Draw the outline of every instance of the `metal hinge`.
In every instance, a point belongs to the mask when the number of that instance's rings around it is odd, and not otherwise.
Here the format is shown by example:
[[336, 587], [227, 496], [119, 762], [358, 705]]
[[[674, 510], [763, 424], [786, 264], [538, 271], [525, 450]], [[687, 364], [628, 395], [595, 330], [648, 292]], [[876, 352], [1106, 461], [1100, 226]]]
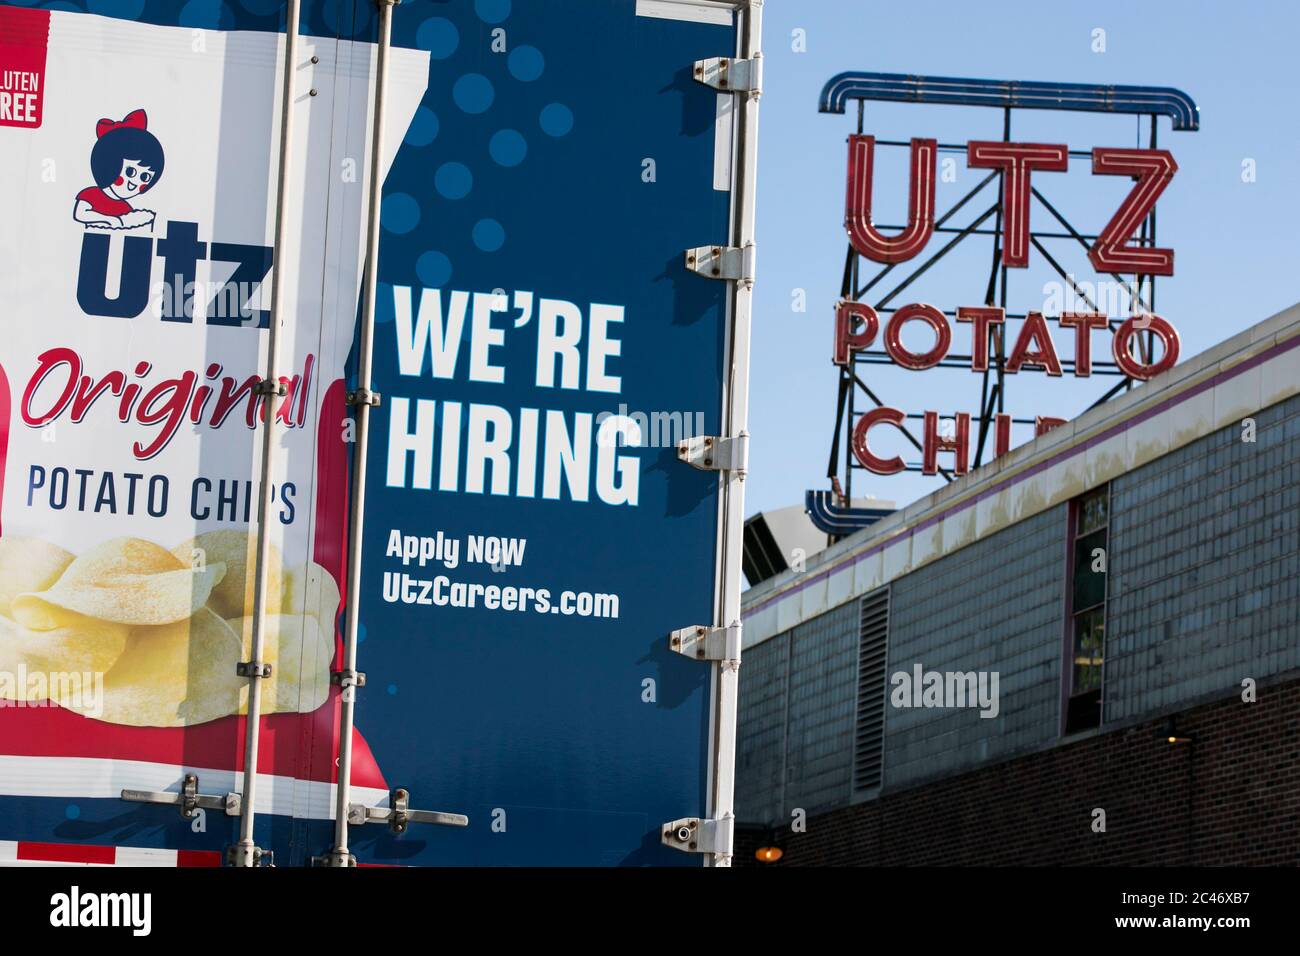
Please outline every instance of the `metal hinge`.
[[672, 651], [697, 660], [732, 662], [738, 664], [741, 658], [742, 644], [742, 623], [737, 621], [724, 627], [698, 625], [675, 630], [670, 634], [670, 644]]
[[448, 826], [464, 827], [468, 825], [468, 819], [465, 815], [435, 811], [414, 810], [409, 808], [409, 791], [400, 788], [391, 791], [389, 808], [373, 807], [360, 804], [351, 804], [348, 809], [348, 823], [352, 826], [375, 822], [386, 823], [391, 831], [399, 834], [405, 832], [409, 823], [425, 823]]
[[263, 396], [285, 396], [287, 393], [287, 384], [278, 379], [262, 379], [258, 381], [253, 390], [256, 395]]
[[742, 477], [747, 474], [748, 445], [749, 435], [743, 430], [739, 435], [733, 438], [724, 438], [716, 436], [693, 436], [679, 443], [677, 449], [678, 459], [700, 470], [725, 471], [735, 471]]
[[377, 407], [381, 404], [381, 394], [372, 390], [363, 388], [359, 388], [347, 393], [346, 402], [347, 406], [356, 406], [363, 405]]
[[750, 59], [715, 57], [695, 61], [693, 73], [695, 80], [713, 88], [725, 92], [742, 92], [761, 94], [762, 82], [762, 55], [759, 53]]
[[756, 248], [752, 240], [743, 247], [711, 246], [696, 247], [686, 250], [686, 266], [688, 270], [706, 277], [737, 281], [752, 287], [755, 276], [755, 262]]
[[[274, 852], [258, 847], [252, 847], [252, 866], [274, 867]], [[236, 845], [226, 846], [225, 855], [225, 862], [227, 866], [236, 866], [240, 853], [240, 848]]]
[[330, 683], [341, 688], [341, 699], [346, 702], [351, 702], [356, 700], [355, 690], [366, 685], [366, 673], [353, 670], [343, 670], [330, 673]]
[[184, 775], [180, 792], [164, 791], [144, 791], [125, 789], [121, 790], [121, 799], [131, 802], [179, 806], [182, 818], [191, 819], [198, 809], [208, 809], [219, 810], [230, 816], [238, 817], [241, 812], [241, 794], [232, 792], [221, 795], [206, 795], [198, 793], [198, 777], [194, 774]]
[[720, 819], [683, 818], [663, 825], [661, 829], [661, 843], [666, 846], [687, 852], [716, 854], [729, 860], [733, 853], [734, 818], [730, 814]]
[[[349, 805], [347, 813], [347, 824], [356, 826], [377, 822], [385, 823], [394, 834], [403, 834], [411, 823], [425, 823], [448, 826], [468, 827], [468, 817], [464, 815], [434, 811], [413, 810], [409, 806], [410, 792], [400, 787], [390, 792], [389, 808], [373, 807], [355, 803]], [[356, 867], [355, 856], [333, 849], [327, 855], [310, 857], [309, 863], [313, 866]]]
[[271, 665], [264, 662], [252, 661], [247, 662], [238, 662], [236, 672], [238, 677], [253, 678], [270, 678], [273, 669]]

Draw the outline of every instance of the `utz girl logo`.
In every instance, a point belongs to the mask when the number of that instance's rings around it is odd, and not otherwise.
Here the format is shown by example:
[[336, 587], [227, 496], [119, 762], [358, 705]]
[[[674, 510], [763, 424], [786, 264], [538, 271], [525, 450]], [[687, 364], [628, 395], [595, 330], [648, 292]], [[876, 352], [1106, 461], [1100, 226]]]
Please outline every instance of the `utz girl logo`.
[[132, 205], [161, 178], [164, 167], [164, 151], [158, 140], [147, 128], [147, 116], [143, 109], [131, 111], [123, 120], [99, 119], [96, 128], [97, 140], [91, 152], [90, 163], [95, 185], [87, 187], [77, 194], [72, 217], [90, 229], [132, 230], [154, 225], [155, 214], [152, 210], [136, 208]]

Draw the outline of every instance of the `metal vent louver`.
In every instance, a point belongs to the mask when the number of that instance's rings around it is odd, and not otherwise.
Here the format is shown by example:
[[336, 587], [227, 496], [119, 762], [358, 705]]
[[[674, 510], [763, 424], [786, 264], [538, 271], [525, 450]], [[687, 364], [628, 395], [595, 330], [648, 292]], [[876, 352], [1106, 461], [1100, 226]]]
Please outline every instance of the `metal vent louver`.
[[885, 588], [864, 597], [861, 602], [859, 660], [855, 740], [854, 787], [857, 792], [880, 787], [882, 776], [883, 741], [887, 659], [889, 607], [889, 590]]

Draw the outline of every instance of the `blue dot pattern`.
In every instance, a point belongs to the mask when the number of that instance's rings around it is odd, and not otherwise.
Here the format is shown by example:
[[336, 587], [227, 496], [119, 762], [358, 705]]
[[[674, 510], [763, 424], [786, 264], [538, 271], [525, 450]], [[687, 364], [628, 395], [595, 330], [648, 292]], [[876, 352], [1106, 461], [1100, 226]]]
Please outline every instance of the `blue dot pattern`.
[[438, 193], [445, 198], [455, 200], [462, 199], [472, 190], [473, 176], [469, 168], [459, 162], [448, 162], [439, 167], [435, 174], [435, 187]]
[[421, 254], [416, 263], [416, 275], [424, 287], [435, 289], [444, 288], [452, 276], [452, 264], [448, 257], [441, 252], [434, 250], [430, 250]]
[[431, 17], [422, 23], [416, 33], [416, 43], [420, 48], [429, 51], [432, 60], [442, 60], [451, 56], [459, 46], [459, 32], [453, 23], [443, 17]]
[[490, 108], [495, 96], [493, 85], [487, 77], [477, 73], [467, 73], [458, 79], [453, 88], [453, 99], [457, 106], [466, 113], [479, 114]]
[[526, 45], [515, 48], [508, 56], [508, 70], [514, 78], [522, 82], [531, 82], [537, 80], [543, 73], [545, 64], [543, 55], [537, 48]]
[[475, 224], [472, 233], [472, 238], [475, 245], [484, 252], [495, 252], [503, 246], [505, 241], [505, 232], [500, 223], [492, 219], [483, 219]]
[[574, 118], [571, 110], [563, 104], [557, 103], [552, 103], [543, 108], [539, 116], [539, 122], [542, 129], [547, 135], [558, 138], [566, 135], [572, 130], [574, 123]]
[[522, 134], [512, 129], [503, 129], [494, 134], [489, 143], [489, 153], [494, 162], [502, 166], [509, 167], [517, 166], [525, 159], [527, 152], [527, 143]]
[[435, 140], [440, 128], [439, 120], [436, 114], [426, 106], [420, 106], [416, 112], [405, 136], [404, 141], [407, 145], [418, 147], [427, 146]]
[[381, 208], [381, 224], [384, 229], [399, 235], [409, 233], [418, 225], [421, 217], [419, 203], [409, 194], [399, 192], [389, 194], [383, 198]]
[[480, 19], [489, 24], [499, 24], [507, 18], [511, 11], [511, 0], [475, 0], [475, 11]]

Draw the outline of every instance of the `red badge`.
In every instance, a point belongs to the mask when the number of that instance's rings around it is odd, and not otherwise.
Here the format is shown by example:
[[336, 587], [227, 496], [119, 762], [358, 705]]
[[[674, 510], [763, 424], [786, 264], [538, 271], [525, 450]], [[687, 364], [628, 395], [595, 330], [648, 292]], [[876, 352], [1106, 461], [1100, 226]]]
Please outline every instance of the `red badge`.
[[5, 6], [0, 8], [0, 127], [8, 126], [34, 129], [40, 127], [43, 119], [43, 102], [50, 16], [49, 11], [24, 9]]

